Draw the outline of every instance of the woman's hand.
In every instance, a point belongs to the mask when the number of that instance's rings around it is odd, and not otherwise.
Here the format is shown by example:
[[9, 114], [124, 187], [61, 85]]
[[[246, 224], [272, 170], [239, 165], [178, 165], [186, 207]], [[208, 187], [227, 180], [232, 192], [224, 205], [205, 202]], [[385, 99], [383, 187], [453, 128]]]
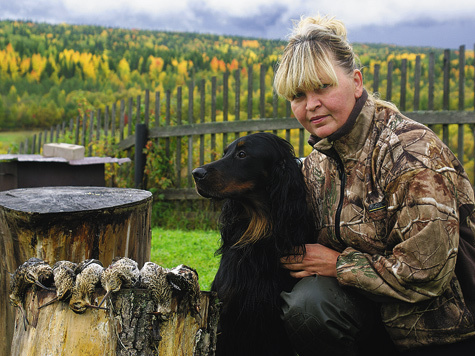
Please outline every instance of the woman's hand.
[[319, 244], [306, 244], [306, 251], [305, 255], [291, 255], [281, 259], [282, 266], [290, 271], [290, 276], [297, 278], [301, 278], [317, 274], [322, 276], [337, 277], [336, 265], [338, 257], [341, 253]]

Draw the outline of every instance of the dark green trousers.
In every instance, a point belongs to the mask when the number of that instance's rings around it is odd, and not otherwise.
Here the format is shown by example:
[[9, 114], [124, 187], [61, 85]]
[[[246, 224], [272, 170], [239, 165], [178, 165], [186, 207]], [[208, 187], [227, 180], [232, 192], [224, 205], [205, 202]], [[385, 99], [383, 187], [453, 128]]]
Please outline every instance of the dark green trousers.
[[396, 351], [380, 320], [378, 303], [372, 301], [350, 288], [341, 287], [335, 278], [316, 276], [302, 278], [290, 292], [282, 292], [281, 296], [283, 300], [282, 317], [285, 327], [293, 345], [299, 356], [311, 356], [315, 355], [336, 356], [343, 355], [347, 356], [358, 355], [395, 355]]

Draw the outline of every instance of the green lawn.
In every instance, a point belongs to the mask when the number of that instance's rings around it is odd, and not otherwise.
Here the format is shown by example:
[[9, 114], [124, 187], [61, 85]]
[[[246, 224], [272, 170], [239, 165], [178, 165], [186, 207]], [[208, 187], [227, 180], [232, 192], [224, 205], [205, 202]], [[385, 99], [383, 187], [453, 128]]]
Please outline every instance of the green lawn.
[[219, 263], [219, 256], [215, 256], [215, 252], [219, 245], [220, 236], [218, 231], [194, 231], [166, 230], [159, 228], [152, 228], [152, 236], [151, 261], [167, 268], [172, 268], [180, 264], [184, 264], [197, 270], [199, 275], [200, 285], [202, 290], [209, 290], [217, 270]]
[[32, 136], [40, 131], [36, 131], [26, 130], [28, 131], [0, 131], [0, 154], [4, 154], [12, 150], [13, 146], [19, 146], [20, 143], [25, 141], [27, 137], [28, 138]]

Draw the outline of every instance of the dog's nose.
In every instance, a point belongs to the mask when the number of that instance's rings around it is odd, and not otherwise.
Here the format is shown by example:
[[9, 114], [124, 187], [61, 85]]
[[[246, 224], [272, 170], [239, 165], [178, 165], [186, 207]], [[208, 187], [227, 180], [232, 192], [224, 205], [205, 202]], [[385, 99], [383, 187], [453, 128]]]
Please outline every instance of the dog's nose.
[[207, 170], [201, 167], [197, 167], [199, 168], [195, 168], [192, 172], [192, 174], [195, 180], [206, 178], [205, 177], [207, 173]]

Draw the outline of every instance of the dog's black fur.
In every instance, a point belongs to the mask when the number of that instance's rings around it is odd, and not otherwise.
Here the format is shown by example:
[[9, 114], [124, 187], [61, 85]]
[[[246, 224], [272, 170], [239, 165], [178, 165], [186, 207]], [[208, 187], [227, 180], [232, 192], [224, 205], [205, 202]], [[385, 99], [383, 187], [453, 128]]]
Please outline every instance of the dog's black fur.
[[294, 355], [280, 318], [281, 303], [280, 294], [281, 290], [290, 290], [297, 280], [291, 277], [280, 265], [280, 257], [305, 250], [305, 243], [313, 242], [315, 231], [306, 202], [306, 188], [301, 171], [301, 161], [296, 158], [291, 144], [275, 135], [264, 133], [258, 133], [239, 138], [227, 147], [221, 159], [193, 170], [197, 191], [204, 197], [224, 200], [220, 218], [222, 245], [218, 251], [221, 255], [221, 262], [212, 286], [222, 303], [218, 332], [217, 355], [235, 356], [283, 356]]

